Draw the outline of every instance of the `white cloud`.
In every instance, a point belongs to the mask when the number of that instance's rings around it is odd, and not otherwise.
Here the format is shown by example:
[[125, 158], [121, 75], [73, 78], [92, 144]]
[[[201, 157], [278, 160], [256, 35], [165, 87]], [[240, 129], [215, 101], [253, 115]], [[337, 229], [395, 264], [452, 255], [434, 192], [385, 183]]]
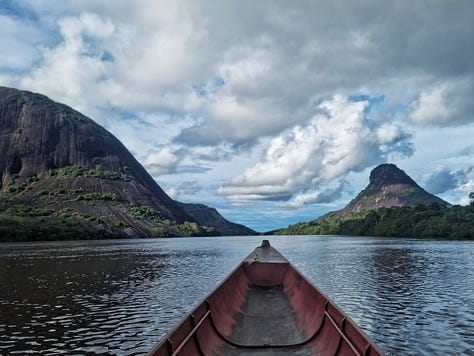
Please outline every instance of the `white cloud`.
[[459, 204], [463, 205], [467, 205], [470, 204], [470, 199], [469, 197], [470, 193], [474, 192], [474, 178], [472, 178], [463, 183], [457, 190], [461, 193], [461, 197], [459, 200]]
[[410, 119], [414, 122], [419, 124], [436, 123], [442, 124], [448, 122], [453, 113], [453, 109], [449, 107], [445, 97], [446, 93], [446, 88], [443, 84], [439, 86], [435, 87], [421, 93], [418, 100], [410, 105], [411, 110], [410, 115]]
[[168, 186], [165, 187], [165, 191], [174, 199], [183, 199], [187, 201], [191, 199], [198, 193], [202, 191], [203, 189], [199, 182], [195, 181], [183, 181], [176, 185]]
[[168, 187], [170, 188], [166, 188], [165, 191], [171, 198], [175, 200], [176, 199], [179, 197], [179, 192], [177, 187]]
[[[112, 16], [90, 12], [84, 12], [80, 15], [60, 18], [57, 23], [62, 40], [58, 44], [41, 48], [42, 59], [36, 67], [21, 79], [19, 85], [24, 88], [44, 93], [59, 101], [64, 102], [80, 110], [90, 114], [102, 106], [114, 106], [129, 110], [151, 111], [160, 110], [175, 110], [179, 112], [188, 112], [199, 107], [201, 99], [193, 92], [192, 83], [203, 81], [203, 66], [209, 58], [204, 55], [199, 59], [200, 54], [204, 54], [205, 46], [198, 46], [205, 34], [196, 27], [180, 6], [171, 4], [154, 4], [152, 9], [138, 7], [141, 11], [132, 11], [131, 6], [121, 5], [130, 16], [123, 19], [124, 14]], [[154, 7], [160, 15], [152, 14]], [[164, 5], [167, 11], [161, 11]]]
[[42, 37], [42, 34], [37, 31], [31, 24], [26, 24], [16, 19], [0, 14], [0, 33], [2, 33], [2, 37], [0, 49], [0, 69], [16, 71], [22, 71], [29, 68], [32, 64], [40, 58], [38, 51], [35, 47], [35, 43], [39, 41]]
[[465, 79], [461, 80], [452, 80], [448, 82], [438, 83], [421, 91], [419, 96], [409, 107], [409, 119], [414, 123], [420, 125], [454, 126], [466, 123], [474, 122], [474, 105], [470, 97], [474, 89], [474, 83], [468, 80]]
[[424, 185], [427, 191], [434, 194], [441, 194], [454, 189], [460, 192], [466, 192], [466, 197], [469, 192], [464, 191], [470, 184], [470, 180], [471, 172], [473, 172], [474, 168], [473, 166], [467, 166], [460, 169], [452, 171], [450, 168], [444, 165], [438, 165], [435, 169], [427, 178]]
[[376, 129], [376, 132], [377, 140], [380, 144], [384, 145], [388, 145], [392, 144], [397, 141], [397, 139], [403, 135], [402, 129], [398, 126], [388, 123], [383, 123], [381, 126]]
[[395, 125], [388, 123], [384, 123], [378, 127], [367, 119], [365, 112], [368, 105], [368, 101], [352, 102], [341, 96], [336, 96], [331, 100], [321, 103], [318, 108], [325, 111], [314, 116], [306, 126], [297, 126], [272, 139], [267, 150], [263, 161], [248, 169], [218, 189], [218, 193], [223, 195], [235, 202], [242, 203], [259, 200], [287, 200], [297, 192], [301, 198], [293, 197], [293, 202], [315, 199], [321, 194], [316, 187], [327, 184], [333, 180], [339, 178], [352, 171], [359, 171], [385, 160], [391, 151], [386, 148], [391, 147], [397, 150], [407, 144], [408, 135]]
[[[274, 136], [286, 129], [302, 123], [312, 114], [313, 101], [319, 102], [339, 92], [345, 95], [382, 93], [410, 103], [418, 95], [411, 107], [413, 122], [451, 124], [473, 119], [474, 105], [458, 105], [446, 96], [453, 86], [461, 88], [465, 98], [472, 97], [474, 78], [469, 53], [471, 37], [465, 30], [465, 24], [470, 23], [468, 3], [450, 10], [458, 15], [455, 23], [445, 16], [445, 11], [419, 10], [408, 4], [402, 5], [383, 2], [375, 6], [364, 3], [346, 9], [347, 3], [338, 1], [291, 4], [269, 1], [231, 3], [219, 1], [194, 2], [186, 0], [168, 1], [139, 0], [132, 2], [121, 0], [106, 2], [98, 0], [82, 1], [69, 5], [30, 1], [28, 6], [41, 18], [56, 19], [62, 40], [43, 46], [39, 63], [17, 83], [24, 88], [41, 92], [93, 116], [102, 108], [116, 107], [126, 111], [171, 112], [185, 116], [191, 115], [201, 119], [179, 136], [179, 143], [196, 145], [218, 145], [224, 141], [239, 144], [253, 143], [263, 136]], [[338, 26], [327, 25], [328, 14], [338, 14]], [[378, 14], [394, 13], [398, 16], [385, 16], [383, 27], [376, 21]], [[453, 82], [453, 66], [456, 78], [463, 78], [464, 84], [435, 85]], [[451, 41], [438, 44], [431, 39], [451, 35]], [[22, 36], [18, 42], [24, 43], [30, 51], [37, 52], [33, 44], [26, 44]], [[423, 27], [411, 28], [413, 23], [425, 23]], [[5, 58], [14, 57], [14, 51], [4, 53]], [[433, 19], [428, 24], [425, 20], [428, 15]]]
[[177, 167], [180, 160], [179, 154], [170, 147], [164, 147], [157, 151], [153, 151], [148, 153], [145, 160], [143, 164], [150, 174], [156, 176], [173, 173], [175, 172]]
[[305, 192], [295, 194], [290, 200], [280, 205], [285, 208], [300, 208], [306, 205], [315, 204], [326, 204], [331, 203], [339, 199], [344, 191], [349, 188], [349, 184], [346, 180], [342, 179], [339, 184], [336, 188], [327, 188], [327, 187], [323, 190], [309, 190]]
[[[105, 21], [96, 15], [92, 14], [83, 14], [79, 17], [69, 17], [61, 19], [58, 24], [63, 40], [58, 46], [51, 48], [42, 48], [42, 62], [20, 81], [21, 87], [47, 94], [59, 101], [64, 102], [79, 110], [89, 112], [92, 107], [104, 105], [102, 93], [98, 90], [101, 85], [101, 80], [107, 75], [107, 63], [101, 59], [104, 51], [100, 49], [101, 42], [111, 37], [114, 32], [114, 27], [110, 21]], [[99, 43], [93, 44], [85, 40], [86, 36]]]

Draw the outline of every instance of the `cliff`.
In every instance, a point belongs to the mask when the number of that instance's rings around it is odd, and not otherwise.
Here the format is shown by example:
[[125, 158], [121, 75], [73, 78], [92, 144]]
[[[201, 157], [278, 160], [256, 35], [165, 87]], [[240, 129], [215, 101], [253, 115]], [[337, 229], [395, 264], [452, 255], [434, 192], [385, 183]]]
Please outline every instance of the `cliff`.
[[119, 140], [98, 124], [68, 106], [55, 102], [42, 95], [0, 86], [0, 177], [0, 220], [2, 239], [14, 240], [78, 238], [179, 236], [220, 234], [213, 226], [202, 226], [163, 191], [155, 181]]

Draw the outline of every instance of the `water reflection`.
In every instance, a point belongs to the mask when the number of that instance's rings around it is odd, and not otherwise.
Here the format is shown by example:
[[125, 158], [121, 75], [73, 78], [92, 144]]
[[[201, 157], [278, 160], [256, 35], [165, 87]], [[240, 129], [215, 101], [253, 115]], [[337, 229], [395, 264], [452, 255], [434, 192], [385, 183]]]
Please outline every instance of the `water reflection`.
[[[136, 248], [135, 244], [119, 247], [113, 244], [97, 245], [91, 247], [68, 244], [69, 248], [39, 248], [2, 249], [0, 280], [0, 307], [3, 321], [0, 326], [0, 351], [24, 353], [28, 351], [42, 351], [46, 353], [110, 353], [143, 354], [158, 340], [169, 326], [170, 320], [175, 320], [188, 310], [189, 304], [204, 296], [213, 283], [195, 284], [195, 273], [209, 276], [201, 270], [221, 257], [217, 251], [210, 250], [184, 251], [155, 248]], [[194, 267], [195, 262], [200, 260], [200, 266]]]
[[420, 240], [337, 238], [328, 242], [327, 238], [317, 237], [318, 242], [310, 241], [302, 243], [287, 254], [297, 267], [356, 321], [385, 352], [390, 355], [474, 354], [474, 257], [474, 242], [424, 241]]
[[[474, 332], [455, 326], [463, 323], [466, 317], [472, 316], [473, 306], [472, 294], [474, 286], [470, 280], [466, 280], [466, 275], [472, 274], [472, 260], [466, 262], [462, 248], [456, 253], [450, 248], [455, 246], [457, 251], [459, 246], [434, 241], [422, 244], [418, 241], [406, 241], [402, 243], [398, 240], [388, 244], [377, 244], [371, 249], [371, 253], [366, 255], [364, 265], [369, 266], [367, 270], [370, 280], [367, 286], [368, 292], [372, 298], [370, 302], [372, 312], [360, 324], [373, 323], [369, 328], [380, 330], [375, 340], [393, 340], [388, 354], [434, 354], [453, 355], [474, 350]], [[465, 303], [459, 303], [464, 297]]]
[[[0, 354], [42, 353], [47, 354], [145, 354], [187, 312], [204, 297], [261, 241], [261, 238], [218, 238], [81, 242], [22, 244], [0, 244]], [[389, 354], [469, 354], [474, 347], [474, 243], [460, 242], [328, 237], [272, 237], [271, 242], [311, 280], [347, 313]]]

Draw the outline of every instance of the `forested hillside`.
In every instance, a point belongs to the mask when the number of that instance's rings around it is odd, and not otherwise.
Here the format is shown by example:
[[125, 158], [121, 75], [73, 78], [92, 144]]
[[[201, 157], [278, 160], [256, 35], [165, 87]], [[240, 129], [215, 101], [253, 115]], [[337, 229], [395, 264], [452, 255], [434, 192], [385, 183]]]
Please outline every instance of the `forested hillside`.
[[414, 237], [428, 238], [433, 237], [458, 239], [467, 238], [474, 238], [474, 203], [469, 206], [460, 206], [446, 207], [438, 204], [397, 207], [366, 210], [360, 213], [340, 217], [329, 214], [325, 217], [311, 222], [300, 223], [270, 233], [278, 235], [338, 235], [371, 236]]

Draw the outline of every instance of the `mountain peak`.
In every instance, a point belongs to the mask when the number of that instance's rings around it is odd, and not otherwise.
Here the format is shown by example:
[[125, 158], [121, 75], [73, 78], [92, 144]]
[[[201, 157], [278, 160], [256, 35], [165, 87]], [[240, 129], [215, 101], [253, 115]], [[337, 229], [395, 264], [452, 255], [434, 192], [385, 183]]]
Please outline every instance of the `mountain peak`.
[[380, 187], [388, 185], [401, 184], [409, 185], [418, 186], [415, 181], [408, 176], [404, 171], [400, 169], [394, 164], [381, 164], [372, 170], [370, 174], [369, 181], [369, 187], [374, 188]]
[[353, 213], [357, 213], [369, 209], [388, 208], [396, 206], [414, 206], [418, 204], [426, 204], [436, 203], [445, 206], [451, 205], [443, 200], [429, 193], [422, 188], [402, 170], [393, 164], [381, 164], [371, 171], [369, 179], [369, 185], [362, 191], [343, 209], [337, 212], [336, 215], [347, 215]]

